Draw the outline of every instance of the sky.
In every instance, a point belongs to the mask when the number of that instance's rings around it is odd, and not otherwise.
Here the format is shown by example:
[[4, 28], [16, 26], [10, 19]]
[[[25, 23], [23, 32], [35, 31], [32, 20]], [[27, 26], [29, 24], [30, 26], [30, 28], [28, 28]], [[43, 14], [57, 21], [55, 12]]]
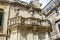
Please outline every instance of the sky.
[[[51, 1], [49, 0], [39, 0], [42, 5], [41, 8], [42, 9]], [[28, 3], [32, 0], [21, 0], [27, 2]]]
[[47, 5], [51, 0], [40, 0], [40, 3], [42, 3], [41, 9]]
[[32, 0], [22, 0], [20, 1], [24, 1], [28, 3]]

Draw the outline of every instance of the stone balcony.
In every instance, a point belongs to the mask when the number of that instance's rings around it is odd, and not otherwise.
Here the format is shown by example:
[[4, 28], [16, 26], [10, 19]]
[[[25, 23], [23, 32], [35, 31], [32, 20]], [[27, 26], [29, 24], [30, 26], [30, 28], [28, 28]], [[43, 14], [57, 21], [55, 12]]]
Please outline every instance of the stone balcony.
[[17, 27], [30, 29], [31, 28], [38, 28], [40, 31], [40, 29], [45, 31], [46, 29], [46, 31], [49, 30], [51, 31], [52, 30], [52, 26], [49, 20], [42, 20], [38, 18], [33, 18], [35, 17], [31, 18], [33, 17], [26, 18], [19, 16], [18, 17], [10, 18], [8, 21], [8, 28]]

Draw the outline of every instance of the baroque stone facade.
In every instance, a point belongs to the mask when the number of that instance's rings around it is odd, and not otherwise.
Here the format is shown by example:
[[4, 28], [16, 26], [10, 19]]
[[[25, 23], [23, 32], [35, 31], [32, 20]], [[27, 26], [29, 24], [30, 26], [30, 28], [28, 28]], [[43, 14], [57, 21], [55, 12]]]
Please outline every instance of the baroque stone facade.
[[[50, 37], [51, 35], [50, 35], [50, 32], [52, 32], [52, 25], [51, 25], [51, 22], [48, 19], [45, 18], [45, 19], [43, 19], [43, 15], [41, 14], [40, 3], [39, 3], [39, 0], [35, 0], [30, 2], [29, 4], [25, 3], [25, 2], [19, 0], [0, 0], [0, 15], [3, 15], [0, 17], [1, 19], [0, 19], [1, 22], [0, 25], [1, 27], [0, 27], [0, 40], [48, 40], [52, 38]], [[2, 17], [3, 16], [3, 18]], [[37, 4], [38, 4], [38, 5]], [[2, 20], [2, 21], [1, 20]]]

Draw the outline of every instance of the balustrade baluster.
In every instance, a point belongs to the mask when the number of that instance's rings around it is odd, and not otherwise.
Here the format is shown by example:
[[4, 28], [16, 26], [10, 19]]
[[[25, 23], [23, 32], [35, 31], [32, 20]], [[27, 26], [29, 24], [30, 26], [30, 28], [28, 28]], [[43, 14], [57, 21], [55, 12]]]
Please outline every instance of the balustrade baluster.
[[30, 26], [28, 25], [30, 25], [34, 27], [34, 26], [39, 27], [39, 26], [42, 27], [49, 27], [51, 25], [49, 21], [47, 20], [43, 20], [37, 19], [33, 18], [35, 19], [27, 18], [20, 17], [16, 17], [9, 19], [9, 23], [8, 21], [9, 26], [13, 25], [12, 26], [17, 24], [21, 25], [19, 24], [24, 25]]

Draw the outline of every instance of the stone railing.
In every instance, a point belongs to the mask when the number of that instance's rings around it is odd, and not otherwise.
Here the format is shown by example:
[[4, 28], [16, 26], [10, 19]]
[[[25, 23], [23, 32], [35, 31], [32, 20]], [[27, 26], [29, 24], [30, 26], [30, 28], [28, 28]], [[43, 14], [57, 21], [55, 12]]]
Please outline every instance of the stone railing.
[[49, 12], [55, 8], [60, 4], [60, 0], [54, 0], [52, 1], [51, 1], [43, 8], [42, 13], [48, 14]]
[[42, 20], [37, 18], [33, 18], [29, 17], [31, 18], [26, 18], [19, 16], [20, 17], [15, 17], [8, 20], [8, 25], [9, 27], [14, 25], [18, 25], [16, 24], [21, 25], [26, 25], [30, 26], [28, 25], [33, 26], [41, 26], [46, 27], [47, 25], [47, 27], [51, 26], [51, 25], [50, 21], [46, 20]]

